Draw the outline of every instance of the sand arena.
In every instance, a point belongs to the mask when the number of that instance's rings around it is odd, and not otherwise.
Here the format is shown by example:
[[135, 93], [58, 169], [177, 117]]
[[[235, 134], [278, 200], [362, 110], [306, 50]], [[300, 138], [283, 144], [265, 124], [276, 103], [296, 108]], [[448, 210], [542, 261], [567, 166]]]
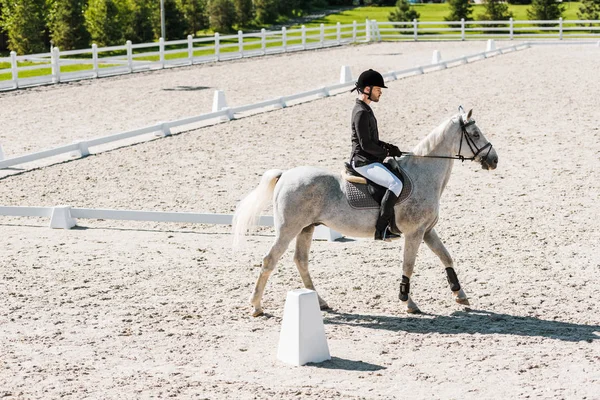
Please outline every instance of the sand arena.
[[[424, 314], [408, 315], [398, 300], [402, 245], [367, 241], [313, 242], [310, 268], [316, 288], [333, 309], [323, 315], [333, 361], [297, 368], [277, 363], [275, 355], [286, 291], [302, 286], [292, 258], [292, 244], [268, 282], [264, 299], [265, 317], [251, 318], [248, 300], [263, 257], [273, 240], [273, 231], [265, 228], [249, 238], [249, 247], [232, 256], [228, 226], [216, 226], [81, 220], [78, 229], [49, 230], [47, 220], [0, 217], [0, 294], [0, 395], [9, 398], [111, 398], [164, 397], [224, 399], [332, 398], [349, 399], [430, 398], [598, 398], [600, 391], [600, 306], [597, 277], [600, 272], [599, 181], [595, 175], [600, 157], [598, 46], [541, 46], [442, 71], [392, 82], [375, 108], [382, 138], [408, 150], [460, 105], [474, 109], [474, 118], [499, 154], [499, 169], [489, 172], [472, 163], [457, 164], [443, 198], [437, 231], [455, 259], [457, 273], [471, 302], [470, 311], [454, 303], [441, 262], [422, 245], [411, 283], [413, 297]], [[5, 177], [0, 180], [0, 205], [54, 206], [65, 203], [76, 207], [230, 213], [266, 169], [313, 165], [337, 172], [350, 153], [348, 125], [354, 95], [344, 94], [320, 100]], [[224, 89], [230, 104], [236, 105], [301, 91], [337, 81], [340, 64], [352, 65], [353, 74], [371, 66], [384, 71], [428, 63], [435, 48], [447, 59], [484, 50], [485, 42], [458, 43], [387, 43], [355, 46], [160, 71], [0, 94], [2, 125], [0, 140], [8, 156], [208, 111], [214, 89]]]

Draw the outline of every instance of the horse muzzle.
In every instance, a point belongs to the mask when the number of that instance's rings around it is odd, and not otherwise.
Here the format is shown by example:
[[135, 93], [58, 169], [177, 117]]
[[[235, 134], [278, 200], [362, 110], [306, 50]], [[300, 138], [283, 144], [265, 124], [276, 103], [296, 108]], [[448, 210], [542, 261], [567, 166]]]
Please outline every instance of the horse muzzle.
[[489, 170], [493, 170], [497, 168], [498, 162], [498, 157], [496, 152], [493, 148], [486, 156], [481, 158], [481, 161], [482, 169]]

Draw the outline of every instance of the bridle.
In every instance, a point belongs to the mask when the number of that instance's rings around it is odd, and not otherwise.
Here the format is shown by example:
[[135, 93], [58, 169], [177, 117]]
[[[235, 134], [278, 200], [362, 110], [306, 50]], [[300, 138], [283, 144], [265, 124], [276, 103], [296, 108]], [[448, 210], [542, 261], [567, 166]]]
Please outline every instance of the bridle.
[[[459, 117], [459, 121], [461, 129], [461, 141], [460, 141], [458, 154], [454, 156], [431, 156], [425, 155], [403, 154], [410, 157], [429, 158], [456, 159], [464, 162], [465, 160], [474, 161], [478, 155], [487, 149], [487, 152], [482, 159], [486, 163], [487, 157], [494, 146], [489, 142], [479, 149], [476, 144], [474, 140], [470, 137], [466, 129], [469, 126], [475, 124], [475, 120], [472, 119], [465, 123], [461, 114]], [[473, 156], [468, 158], [461, 155], [463, 145], [463, 141], [466, 142], [469, 148], [473, 154]]]

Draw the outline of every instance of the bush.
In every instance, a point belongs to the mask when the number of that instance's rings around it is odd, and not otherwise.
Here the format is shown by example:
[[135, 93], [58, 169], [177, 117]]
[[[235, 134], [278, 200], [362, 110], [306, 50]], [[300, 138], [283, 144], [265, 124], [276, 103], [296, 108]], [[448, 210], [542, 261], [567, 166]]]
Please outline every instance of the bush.
[[208, 5], [209, 25], [216, 32], [231, 32], [236, 21], [236, 10], [232, 0], [211, 0]]
[[234, 0], [235, 9], [236, 13], [236, 23], [241, 26], [245, 26], [249, 24], [253, 21], [254, 17], [254, 13], [253, 4], [252, 0]]
[[579, 19], [588, 20], [596, 20], [600, 19], [600, 0], [582, 0], [581, 5], [577, 14]]
[[396, 5], [397, 8], [388, 15], [388, 20], [394, 22], [401, 22], [412, 21], [419, 18], [420, 14], [415, 10], [411, 8], [407, 0], [397, 0]]
[[56, 0], [50, 4], [48, 23], [51, 38], [55, 47], [56, 45], [62, 50], [67, 50], [84, 48], [89, 47], [90, 36], [85, 26], [85, 20], [83, 12], [87, 2], [84, 0]]
[[278, 17], [279, 5], [279, 0], [254, 0], [254, 4], [256, 16], [256, 22], [259, 24], [270, 24], [275, 23]]
[[465, 21], [472, 20], [472, 6], [468, 0], [448, 0], [448, 4], [450, 9], [450, 14], [444, 18], [447, 21], [459, 21], [464, 18]]
[[89, 0], [88, 8], [85, 11], [85, 24], [93, 42], [99, 46], [120, 45], [124, 44], [127, 39], [134, 37], [133, 30], [134, 14], [132, 4], [126, 0]]
[[508, 5], [501, 0], [484, 0], [485, 12], [477, 17], [479, 20], [494, 21], [501, 21], [508, 20], [513, 17], [513, 13], [508, 10]]
[[527, 11], [528, 18], [531, 20], [556, 20], [562, 17], [565, 9], [565, 6], [561, 3], [556, 2], [556, 0], [533, 0], [532, 5]]
[[46, 4], [44, 0], [22, 0], [15, 2], [4, 0], [2, 4], [3, 8], [1, 26], [7, 32], [9, 49], [15, 51], [19, 54], [23, 54], [40, 53], [48, 51], [49, 45], [47, 38], [46, 24], [45, 20], [46, 10]]

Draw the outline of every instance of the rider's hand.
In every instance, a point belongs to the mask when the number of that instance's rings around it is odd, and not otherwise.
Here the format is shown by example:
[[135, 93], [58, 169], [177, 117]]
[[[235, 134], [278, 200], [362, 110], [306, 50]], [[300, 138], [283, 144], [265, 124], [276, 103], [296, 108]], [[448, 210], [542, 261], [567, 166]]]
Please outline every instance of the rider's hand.
[[403, 153], [402, 152], [397, 146], [389, 144], [388, 152], [389, 156], [396, 157], [394, 156], [398, 157], [402, 156]]

